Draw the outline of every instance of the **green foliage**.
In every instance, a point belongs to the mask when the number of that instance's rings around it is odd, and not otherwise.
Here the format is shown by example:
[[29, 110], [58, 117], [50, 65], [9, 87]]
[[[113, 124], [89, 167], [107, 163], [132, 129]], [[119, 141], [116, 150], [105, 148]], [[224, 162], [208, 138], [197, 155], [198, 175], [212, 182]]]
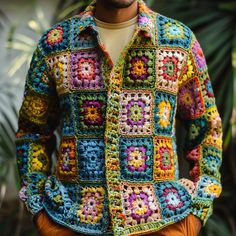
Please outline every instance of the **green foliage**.
[[227, 226], [223, 220], [219, 216], [215, 215], [214, 215], [208, 220], [207, 225], [207, 227], [204, 227], [201, 232], [199, 236], [232, 236], [232, 234]]
[[14, 144], [16, 127], [17, 113], [16, 108], [12, 100], [14, 96], [14, 92], [12, 86], [9, 82], [0, 82], [0, 100], [2, 101], [0, 104], [0, 208], [4, 199], [7, 188], [7, 181], [11, 167], [14, 169], [15, 177], [17, 185], [19, 184], [18, 178], [18, 174], [16, 166], [15, 157], [15, 142]]
[[53, 22], [57, 22], [66, 18], [68, 18], [75, 15], [80, 13], [81, 11], [85, 9], [86, 6], [90, 4], [91, 0], [84, 0], [80, 1], [76, 0], [71, 0], [63, 1], [65, 0], [60, 0], [58, 4], [53, 18]]
[[[13, 77], [18, 71], [22, 66], [26, 64], [29, 65], [34, 50], [35, 50], [37, 43], [38, 40], [34, 38], [30, 38], [27, 34], [23, 34], [19, 33], [16, 32], [17, 28], [15, 25], [12, 25], [9, 31], [8, 42], [7, 40], [6, 47], [10, 49], [17, 50], [19, 53], [15, 58], [10, 64], [8, 72], [8, 77]], [[40, 37], [50, 26], [50, 24], [46, 19], [42, 9], [38, 6], [35, 10], [35, 18], [28, 21], [27, 28], [31, 31], [32, 31], [34, 35]]]
[[3, 29], [6, 24], [10, 22], [9, 21], [7, 17], [4, 12], [0, 9], [0, 30]]
[[78, 9], [80, 9], [88, 5], [87, 4], [85, 1], [79, 2], [75, 1], [77, 2], [73, 3], [61, 11], [61, 12], [57, 17], [56, 19], [60, 21], [60, 20], [64, 20], [63, 19], [68, 17], [69, 16], [74, 12], [77, 12], [78, 14]]

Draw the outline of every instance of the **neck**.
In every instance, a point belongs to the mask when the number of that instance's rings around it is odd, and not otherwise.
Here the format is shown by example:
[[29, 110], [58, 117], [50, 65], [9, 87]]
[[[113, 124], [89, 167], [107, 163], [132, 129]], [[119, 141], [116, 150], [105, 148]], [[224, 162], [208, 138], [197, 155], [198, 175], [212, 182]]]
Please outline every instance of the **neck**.
[[105, 22], [112, 23], [119, 23], [127, 21], [133, 18], [137, 15], [138, 11], [138, 5], [137, 1], [136, 1], [128, 7], [126, 8], [114, 8], [106, 4], [105, 5], [103, 1], [97, 0], [96, 4], [95, 17], [100, 20]]

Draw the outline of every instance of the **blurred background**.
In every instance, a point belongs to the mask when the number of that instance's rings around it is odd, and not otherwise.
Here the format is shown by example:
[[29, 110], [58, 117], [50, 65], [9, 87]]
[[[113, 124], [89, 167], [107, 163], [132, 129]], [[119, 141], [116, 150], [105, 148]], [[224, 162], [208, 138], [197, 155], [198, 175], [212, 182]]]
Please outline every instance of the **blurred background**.
[[[25, 78], [33, 52], [40, 36], [52, 25], [66, 18], [79, 13], [91, 1], [85, 0], [37, 0], [0, 0], [0, 236], [37, 235], [29, 215], [19, 201], [17, 195], [19, 187], [19, 181], [15, 158], [15, 151], [14, 138], [17, 127], [18, 110], [22, 100]], [[169, 17], [177, 19], [189, 26], [195, 33], [202, 47], [206, 57], [219, 111], [223, 120], [224, 140], [224, 148], [223, 163], [221, 168], [223, 189], [221, 197], [214, 202], [214, 213], [201, 232], [201, 236], [236, 236], [236, 119], [236, 97], [234, 93], [236, 89], [236, 0], [146, 0], [147, 4], [156, 11]]]

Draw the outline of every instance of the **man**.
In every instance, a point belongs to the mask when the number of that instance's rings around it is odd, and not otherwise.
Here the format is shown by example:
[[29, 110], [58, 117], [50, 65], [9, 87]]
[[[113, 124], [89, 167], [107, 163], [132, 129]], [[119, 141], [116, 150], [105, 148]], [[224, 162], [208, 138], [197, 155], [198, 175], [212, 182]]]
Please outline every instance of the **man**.
[[[55, 25], [42, 36], [33, 57], [26, 82], [24, 98], [20, 113], [17, 137], [17, 154], [19, 170], [22, 180], [20, 195], [42, 235], [175, 235], [196, 236], [212, 212], [213, 199], [220, 195], [221, 189], [219, 168], [221, 163], [221, 151], [222, 141], [221, 120], [217, 110], [204, 56], [200, 46], [191, 30], [180, 22], [163, 16], [148, 9], [142, 0], [97, 0], [79, 15]], [[180, 179], [176, 147], [175, 126], [176, 117], [182, 121], [187, 131], [185, 154], [187, 159], [191, 162], [190, 179]], [[58, 126], [61, 138], [56, 163], [56, 171], [51, 169], [51, 155], [55, 148], [55, 139], [53, 133]]]

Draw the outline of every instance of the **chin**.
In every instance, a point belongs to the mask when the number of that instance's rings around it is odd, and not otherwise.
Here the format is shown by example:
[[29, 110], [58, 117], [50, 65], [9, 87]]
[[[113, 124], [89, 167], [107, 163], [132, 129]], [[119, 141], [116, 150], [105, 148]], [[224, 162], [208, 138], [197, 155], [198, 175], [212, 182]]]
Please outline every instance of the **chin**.
[[106, 5], [107, 3], [110, 7], [117, 8], [126, 8], [130, 6], [135, 2], [137, 1], [135, 0], [102, 0]]

